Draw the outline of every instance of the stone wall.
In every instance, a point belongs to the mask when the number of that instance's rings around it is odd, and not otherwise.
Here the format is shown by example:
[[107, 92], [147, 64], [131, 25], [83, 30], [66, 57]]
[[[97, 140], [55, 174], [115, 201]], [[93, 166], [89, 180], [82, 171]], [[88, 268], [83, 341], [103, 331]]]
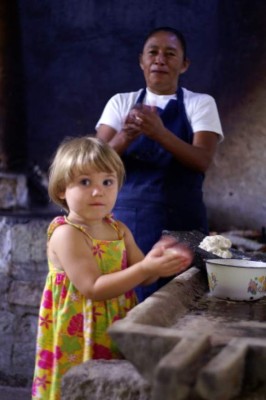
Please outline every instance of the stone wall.
[[1, 349], [0, 364], [0, 385], [19, 386], [30, 386], [32, 380], [35, 352], [35, 345], [37, 329], [37, 318], [41, 293], [47, 271], [46, 250], [46, 231], [49, 221], [44, 218], [36, 219], [19, 217], [0, 217], [0, 247], [1, 251], [0, 268], [0, 345]]

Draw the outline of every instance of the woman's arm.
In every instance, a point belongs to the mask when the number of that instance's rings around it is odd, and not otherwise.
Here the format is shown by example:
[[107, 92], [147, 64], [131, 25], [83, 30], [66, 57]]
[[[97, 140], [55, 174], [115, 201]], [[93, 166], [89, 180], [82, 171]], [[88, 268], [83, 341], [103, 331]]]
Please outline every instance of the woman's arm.
[[125, 129], [120, 132], [117, 132], [112, 128], [107, 125], [100, 125], [96, 136], [107, 142], [112, 147], [121, 155], [134, 140], [140, 132], [144, 132], [148, 137], [156, 141], [169, 152], [181, 163], [191, 169], [204, 173], [209, 168], [214, 156], [219, 137], [215, 132], [203, 131], [195, 132], [193, 138], [193, 143], [190, 144], [175, 136], [172, 132], [165, 128], [160, 117], [153, 111], [147, 112], [146, 110], [145, 114], [140, 115], [139, 118], [125, 125]]
[[114, 129], [111, 127], [107, 125], [101, 124], [98, 129], [96, 134], [96, 138], [97, 137], [101, 139], [107, 143], [120, 155], [122, 155], [132, 142], [137, 137], [137, 133], [134, 135], [130, 134], [125, 130], [118, 132]]
[[208, 131], [203, 131], [195, 132], [193, 136], [193, 144], [188, 143], [179, 138], [165, 127], [160, 117], [157, 113], [156, 108], [150, 107], [145, 107], [135, 112], [136, 118], [131, 120], [130, 123], [126, 124], [126, 129], [138, 129], [151, 139], [156, 141], [169, 152], [181, 163], [191, 169], [201, 172], [205, 172], [208, 168], [212, 161], [216, 148], [220, 136], [214, 132]]

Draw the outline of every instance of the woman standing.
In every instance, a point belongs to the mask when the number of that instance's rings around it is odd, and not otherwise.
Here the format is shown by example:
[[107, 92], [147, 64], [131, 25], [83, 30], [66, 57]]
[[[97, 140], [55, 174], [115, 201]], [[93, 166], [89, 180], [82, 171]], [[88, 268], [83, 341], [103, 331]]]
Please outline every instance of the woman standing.
[[[150, 32], [145, 41], [139, 61], [146, 83], [146, 87], [135, 92], [117, 94], [109, 100], [96, 126], [97, 136], [107, 142], [122, 156], [126, 170], [126, 181], [119, 195], [114, 213], [116, 217], [126, 223], [132, 231], [140, 248], [146, 254], [159, 238], [163, 230], [198, 230], [207, 234], [208, 230], [207, 218], [202, 189], [204, 174], [212, 162], [217, 144], [223, 137], [220, 121], [215, 101], [211, 96], [192, 92], [179, 86], [179, 77], [189, 68], [189, 61], [186, 54], [186, 43], [183, 34], [172, 27], [161, 27]], [[140, 301], [156, 290], [165, 281], [147, 288], [138, 288], [137, 293]]]

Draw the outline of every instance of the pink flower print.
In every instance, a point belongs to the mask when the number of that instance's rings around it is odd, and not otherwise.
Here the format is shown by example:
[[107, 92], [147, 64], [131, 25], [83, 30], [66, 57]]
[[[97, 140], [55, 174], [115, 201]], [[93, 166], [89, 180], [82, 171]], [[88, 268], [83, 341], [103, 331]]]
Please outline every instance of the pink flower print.
[[123, 252], [121, 266], [122, 269], [126, 269], [128, 265], [127, 260], [127, 254], [125, 249]]
[[62, 288], [61, 293], [61, 295], [60, 295], [62, 299], [65, 299], [67, 294], [67, 290], [65, 286], [65, 284]]
[[58, 346], [56, 346], [55, 351], [55, 357], [58, 361], [62, 356], [62, 353], [60, 347]]
[[103, 251], [98, 243], [96, 246], [93, 246], [93, 255], [97, 255], [100, 259], [102, 256], [102, 254], [106, 253], [104, 251], [104, 249]]
[[134, 291], [132, 290], [128, 290], [130, 291], [125, 292], [125, 298], [128, 299], [132, 298], [134, 294]]
[[82, 336], [83, 330], [83, 321], [84, 319], [83, 314], [80, 313], [73, 316], [70, 321], [67, 329], [68, 333], [72, 336]]
[[53, 302], [52, 291], [50, 290], [45, 290], [43, 296], [43, 301], [42, 306], [47, 309], [51, 309], [52, 307]]
[[50, 314], [48, 314], [44, 317], [40, 316], [40, 318], [39, 318], [41, 322], [40, 321], [40, 326], [45, 326], [47, 330], [48, 328], [49, 330], [49, 325], [53, 322], [52, 319], [48, 319], [50, 318]]
[[93, 346], [93, 359], [105, 359], [109, 360], [113, 358], [110, 349], [102, 345], [98, 344], [95, 343]]
[[60, 285], [63, 281], [64, 280], [65, 274], [61, 273], [57, 273], [56, 276], [55, 283], [56, 285]]
[[47, 387], [47, 383], [48, 384], [52, 383], [48, 380], [47, 379], [47, 375], [44, 375], [44, 376], [40, 378], [41, 377], [36, 377], [34, 380], [32, 388], [32, 396], [37, 396], [38, 392], [38, 387], [42, 387], [45, 391]]
[[113, 323], [116, 321], [120, 320], [121, 318], [117, 315], [116, 314], [112, 320], [112, 324]]
[[46, 350], [42, 350], [39, 355], [40, 358], [38, 362], [38, 366], [43, 369], [52, 369], [54, 364], [54, 360], [57, 359], [57, 360], [61, 358], [62, 357], [62, 353], [59, 347], [57, 346], [54, 354], [53, 352]]

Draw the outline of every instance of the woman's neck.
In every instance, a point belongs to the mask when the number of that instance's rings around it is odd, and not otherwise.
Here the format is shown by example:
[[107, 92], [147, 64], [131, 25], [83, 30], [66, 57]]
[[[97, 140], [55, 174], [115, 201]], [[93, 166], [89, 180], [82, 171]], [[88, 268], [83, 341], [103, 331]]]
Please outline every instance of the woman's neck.
[[165, 95], [163, 96], [167, 95], [171, 95], [176, 94], [178, 87], [174, 88], [166, 89], [165, 90], [157, 88], [152, 88], [148, 86], [147, 85], [147, 90], [152, 93], [156, 95]]

